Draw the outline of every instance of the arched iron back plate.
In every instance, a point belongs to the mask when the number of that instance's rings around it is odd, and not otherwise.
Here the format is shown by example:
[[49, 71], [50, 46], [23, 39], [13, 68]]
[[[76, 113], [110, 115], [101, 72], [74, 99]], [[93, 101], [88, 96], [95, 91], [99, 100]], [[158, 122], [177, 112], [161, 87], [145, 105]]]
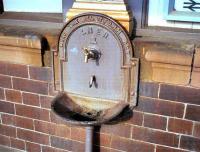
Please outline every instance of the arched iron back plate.
[[59, 49], [60, 66], [61, 76], [61, 90], [67, 92], [79, 104], [87, 104], [91, 109], [97, 103], [101, 103], [99, 109], [104, 108], [103, 103], [107, 104], [110, 102], [116, 103], [120, 102], [124, 102], [128, 103], [132, 106], [136, 106], [137, 94], [138, 72], [138, 59], [133, 57], [133, 50], [131, 42], [128, 35], [121, 25], [111, 18], [105, 15], [97, 13], [86, 13], [78, 16], [67, 22], [60, 34], [58, 43]]

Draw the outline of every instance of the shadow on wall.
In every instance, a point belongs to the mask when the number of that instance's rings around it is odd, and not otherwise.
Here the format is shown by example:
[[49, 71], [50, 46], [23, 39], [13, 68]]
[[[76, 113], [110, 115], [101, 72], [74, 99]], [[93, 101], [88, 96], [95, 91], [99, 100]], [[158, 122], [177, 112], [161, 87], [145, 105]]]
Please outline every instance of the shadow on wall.
[[0, 14], [3, 13], [4, 9], [3, 8], [3, 0], [0, 0]]

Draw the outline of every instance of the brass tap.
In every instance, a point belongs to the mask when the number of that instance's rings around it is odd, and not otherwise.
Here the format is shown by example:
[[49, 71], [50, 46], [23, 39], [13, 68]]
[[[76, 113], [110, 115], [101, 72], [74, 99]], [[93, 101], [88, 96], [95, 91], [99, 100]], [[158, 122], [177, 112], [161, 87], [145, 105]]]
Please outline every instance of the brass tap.
[[85, 56], [85, 61], [84, 59], [85, 63], [88, 63], [88, 60], [91, 59], [95, 60], [98, 59], [98, 55], [99, 57], [98, 52], [98, 51], [94, 49], [83, 48], [83, 52]]

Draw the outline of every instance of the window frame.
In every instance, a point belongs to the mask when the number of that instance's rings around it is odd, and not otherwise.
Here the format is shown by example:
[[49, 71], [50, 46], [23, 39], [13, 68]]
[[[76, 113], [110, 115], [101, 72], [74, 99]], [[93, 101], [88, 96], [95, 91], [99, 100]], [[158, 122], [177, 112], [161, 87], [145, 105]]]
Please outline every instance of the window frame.
[[[180, 35], [188, 36], [190, 38], [194, 36], [194, 38], [200, 37], [200, 30], [195, 31], [195, 30], [172, 28], [161, 27], [157, 26], [153, 27], [148, 26], [148, 14], [149, 4], [149, 0], [128, 0], [128, 3], [130, 7], [130, 9], [133, 13], [134, 17], [134, 30], [133, 37], [141, 37], [145, 36], [160, 37], [164, 37], [168, 35], [172, 35], [176, 36], [177, 35], [181, 37]], [[37, 27], [48, 28], [61, 29], [63, 25], [66, 20], [66, 12], [71, 8], [74, 1], [75, 0], [62, 0], [63, 9], [62, 18], [62, 22], [58, 23], [52, 22], [51, 20], [48, 22], [37, 21], [27, 20], [23, 20], [9, 19], [5, 20], [1, 19], [1, 15], [4, 13], [0, 14], [0, 18], [1, 24], [3, 20], [4, 21], [4, 25], [11, 25], [31, 27], [29, 28], [33, 27], [32, 26], [37, 24]], [[0, 4], [3, 4], [3, 0], [0, 0]], [[2, 12], [3, 12], [3, 7], [1, 8]], [[41, 13], [38, 14], [41, 15]], [[48, 14], [47, 12], [46, 15]]]
[[165, 0], [165, 2], [164, 2], [166, 6], [167, 6], [169, 7], [165, 9], [164, 14], [164, 19], [169, 20], [181, 21], [196, 22], [200, 22], [200, 12], [187, 12], [179, 11], [175, 10], [174, 4], [175, 6], [175, 0]]
[[[63, 19], [63, 12], [59, 13], [49, 13], [41, 12], [43, 13], [37, 12], [8, 12], [3, 9], [3, 4], [3, 0], [0, 0], [0, 7], [1, 8], [0, 11], [0, 25], [4, 25], [13, 26], [13, 25], [17, 26], [21, 26], [31, 28], [40, 28], [61, 29], [63, 25], [64, 20]], [[62, 0], [62, 4], [64, 0]], [[63, 8], [62, 9], [63, 11]]]
[[58, 1], [52, 0], [37, 0], [31, 1], [28, 3], [27, 4], [26, 0], [2, 0], [4, 5], [4, 11], [7, 12], [24, 12], [43, 13], [62, 13], [62, 0], [56, 0]]
[[[177, 32], [194, 33], [198, 33], [199, 35], [200, 31], [200, 26], [199, 28], [200, 23], [199, 22], [181, 21], [175, 20], [171, 21], [173, 20], [167, 20], [164, 18], [164, 12], [163, 10], [163, 15], [162, 20], [166, 22], [165, 24], [165, 22], [162, 24], [166, 25], [164, 26], [157, 24], [153, 25], [149, 24], [149, 20], [147, 18], [146, 23], [144, 28], [147, 29], [151, 29], [161, 31]], [[149, 10], [148, 12], [150, 5], [150, 0], [148, 0], [147, 15], [149, 19]], [[161, 5], [164, 5], [164, 1], [165, 3], [169, 0], [165, 0], [162, 2], [163, 4]], [[171, 22], [175, 22], [175, 25], [171, 24], [170, 26], [170, 21]], [[179, 27], [178, 23], [182, 24], [182, 27]], [[166, 13], [166, 9], [162, 9], [165, 10]], [[169, 23], [167, 23], [167, 22], [168, 21], [169, 21]], [[169, 8], [167, 7], [166, 7], [167, 9]], [[169, 24], [169, 26], [167, 25], [167, 24]], [[189, 27], [190, 25], [191, 27], [191, 28]]]
[[[145, 26], [146, 18], [147, 16], [145, 15], [147, 10], [147, 8], [146, 10], [148, 0], [128, 0], [129, 8], [133, 13], [134, 15], [134, 19], [135, 25], [134, 23], [134, 28], [141, 28]], [[74, 0], [62, 0], [62, 7], [63, 21], [62, 23], [66, 21], [66, 14], [68, 10], [72, 7]], [[18, 18], [17, 20], [14, 18], [7, 18], [8, 24], [12, 24], [9, 22], [23, 20], [18, 24], [24, 24], [28, 25], [24, 22], [24, 20], [27, 22], [31, 22], [34, 20], [32, 19], [33, 18], [29, 19], [22, 17], [22, 19], [19, 18], [21, 17], [16, 17]], [[42, 15], [44, 14], [44, 16], [48, 14], [48, 13], [37, 13], [33, 12], [33, 15]], [[0, 15], [0, 20], [6, 23], [6, 20], [1, 18], [1, 16]], [[22, 16], [27, 14], [25, 13], [17, 13], [21, 15]], [[0, 0], [0, 1], [2, 4], [2, 9], [3, 7], [3, 0]], [[2, 14], [7, 13], [4, 11], [3, 13], [3, 10], [1, 15], [4, 15]], [[12, 14], [11, 12], [6, 12], [8, 13]], [[51, 15], [51, 13], [49, 13], [50, 17]], [[14, 16], [12, 15], [7, 15], [10, 16]], [[51, 21], [52, 20], [48, 21], [51, 22]], [[40, 19], [39, 21], [41, 21]], [[53, 19], [53, 16], [52, 17]]]
[[133, 13], [134, 19], [134, 23], [137, 24], [133, 26], [137, 29], [145, 28], [146, 27], [146, 23], [148, 22], [146, 22], [148, 18], [148, 8], [147, 10], [148, 6], [148, 0], [128, 0], [128, 3], [130, 8]]
[[136, 28], [135, 37], [136, 38], [150, 37], [154, 38], [171, 39], [172, 37], [177, 40], [187, 39], [189, 43], [189, 41], [193, 43], [199, 43], [200, 35], [200, 30], [198, 29], [191, 29], [177, 28], [169, 27], [153, 26], [149, 26], [148, 23], [149, 12], [148, 14], [149, 6], [149, 0], [141, 0], [143, 4], [142, 5], [142, 11], [141, 26]]

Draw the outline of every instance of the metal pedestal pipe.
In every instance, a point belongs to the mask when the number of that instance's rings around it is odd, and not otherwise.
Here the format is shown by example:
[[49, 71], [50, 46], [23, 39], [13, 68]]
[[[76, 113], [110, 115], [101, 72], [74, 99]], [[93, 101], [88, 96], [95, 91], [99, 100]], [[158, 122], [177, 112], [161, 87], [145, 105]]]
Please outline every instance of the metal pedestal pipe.
[[93, 150], [93, 133], [94, 127], [93, 126], [90, 126], [86, 127], [86, 137], [85, 148], [85, 152], [92, 152]]

